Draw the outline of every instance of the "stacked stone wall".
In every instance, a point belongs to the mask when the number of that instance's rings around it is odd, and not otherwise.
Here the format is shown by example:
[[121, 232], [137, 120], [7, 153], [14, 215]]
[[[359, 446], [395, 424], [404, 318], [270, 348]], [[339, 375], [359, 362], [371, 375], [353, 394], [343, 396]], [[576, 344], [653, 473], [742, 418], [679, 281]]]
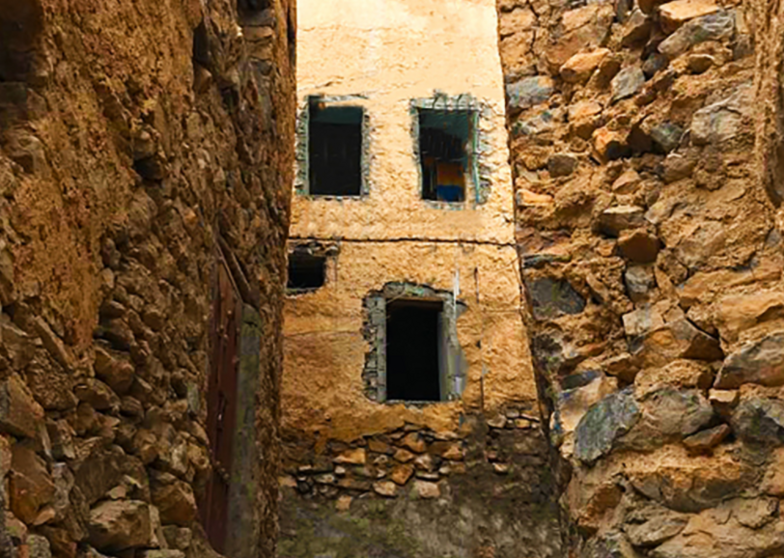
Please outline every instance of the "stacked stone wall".
[[499, 0], [499, 40], [505, 72], [521, 266], [528, 302], [527, 318], [533, 355], [549, 415], [549, 436], [572, 475], [560, 498], [572, 524], [571, 555], [672, 558], [778, 556], [784, 551], [783, 526], [780, 512], [784, 402], [782, 243], [779, 172], [780, 132], [781, 13], [779, 4], [702, 0], [573, 3]]
[[317, 556], [351, 556], [408, 557], [443, 556], [560, 557], [564, 547], [555, 488], [558, 484], [546, 438], [542, 433], [538, 410], [529, 405], [508, 405], [491, 416], [468, 412], [459, 431], [439, 432], [411, 423], [390, 431], [364, 436], [349, 443], [334, 440], [309, 442], [305, 433], [287, 432], [284, 438], [284, 466], [280, 556], [287, 558]]
[[279, 383], [281, 360], [281, 314], [293, 155], [295, 14], [293, 2], [277, 0], [242, 4], [226, 1], [1, 0], [0, 5], [0, 394], [0, 555], [7, 557], [143, 556], [162, 558], [215, 555], [201, 530], [197, 506], [214, 466], [206, 430], [206, 391], [211, 359], [210, 324], [217, 266], [228, 268], [238, 291], [260, 342], [239, 358], [244, 365], [259, 360], [253, 375], [258, 387], [250, 417], [260, 458], [254, 469], [258, 543], [241, 554], [273, 557], [277, 532]]

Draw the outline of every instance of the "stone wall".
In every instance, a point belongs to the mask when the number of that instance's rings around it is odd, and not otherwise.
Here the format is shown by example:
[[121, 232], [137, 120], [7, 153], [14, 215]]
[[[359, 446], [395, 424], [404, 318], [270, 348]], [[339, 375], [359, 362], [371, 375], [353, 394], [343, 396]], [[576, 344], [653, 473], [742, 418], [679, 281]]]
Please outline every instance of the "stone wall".
[[249, 315], [241, 320], [262, 343], [243, 345], [242, 366], [255, 365], [258, 388], [249, 415], [260, 457], [251, 472], [258, 480], [251, 507], [260, 527], [260, 539], [242, 555], [274, 556], [277, 529], [279, 389], [282, 287], [292, 174], [294, 119], [294, 4], [287, 0], [233, 2], [226, 0], [200, 1], [2, 0], [0, 4], [0, 437], [0, 494], [5, 504], [0, 515], [0, 556], [141, 556], [170, 558], [215, 555], [204, 539], [196, 507], [212, 469], [206, 426], [206, 390], [211, 357], [209, 329], [217, 267], [226, 266]]
[[781, 8], [777, 2], [717, 2], [702, 0], [575, 3], [499, 0], [501, 52], [505, 71], [521, 265], [528, 303], [527, 321], [537, 373], [549, 412], [549, 436], [572, 474], [560, 500], [572, 520], [572, 555], [672, 558], [779, 556], [784, 549], [784, 524], [779, 514], [784, 437], [784, 342], [780, 173], [781, 139]]
[[302, 435], [284, 440], [284, 466], [280, 558], [375, 556], [381, 558], [424, 558], [429, 556], [529, 558], [560, 557], [564, 550], [561, 521], [555, 488], [558, 484], [546, 438], [542, 434], [538, 409], [511, 405], [495, 415], [467, 414], [460, 430], [439, 432], [411, 423], [381, 434], [363, 436], [347, 444], [332, 440], [322, 447], [307, 443]]

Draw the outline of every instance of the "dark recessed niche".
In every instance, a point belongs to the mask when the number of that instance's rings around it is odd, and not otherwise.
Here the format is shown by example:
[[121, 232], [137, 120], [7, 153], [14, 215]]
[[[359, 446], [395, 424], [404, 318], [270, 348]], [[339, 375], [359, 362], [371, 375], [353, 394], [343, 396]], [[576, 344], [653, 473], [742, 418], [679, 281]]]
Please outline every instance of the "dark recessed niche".
[[287, 289], [291, 292], [299, 292], [315, 290], [321, 287], [325, 284], [326, 274], [326, 257], [313, 255], [305, 252], [294, 252], [289, 254], [288, 271], [288, 278]]
[[193, 54], [192, 52], [193, 61], [206, 68], [210, 68], [209, 40], [206, 26], [204, 20], [194, 29], [193, 40]]

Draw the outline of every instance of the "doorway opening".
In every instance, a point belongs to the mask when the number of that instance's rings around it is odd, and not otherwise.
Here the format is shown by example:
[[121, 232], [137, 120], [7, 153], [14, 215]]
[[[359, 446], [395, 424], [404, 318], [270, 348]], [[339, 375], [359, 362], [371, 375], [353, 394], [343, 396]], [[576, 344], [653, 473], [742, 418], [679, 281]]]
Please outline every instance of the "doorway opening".
[[388, 302], [386, 309], [387, 399], [409, 401], [442, 401], [442, 389], [443, 333], [443, 301], [402, 299]]

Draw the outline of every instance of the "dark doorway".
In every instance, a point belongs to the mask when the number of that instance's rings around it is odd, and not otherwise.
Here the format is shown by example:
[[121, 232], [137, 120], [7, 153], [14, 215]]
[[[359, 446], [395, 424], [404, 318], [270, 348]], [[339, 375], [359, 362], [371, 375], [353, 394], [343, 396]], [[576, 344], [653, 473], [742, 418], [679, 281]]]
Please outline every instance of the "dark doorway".
[[306, 252], [298, 252], [296, 251], [289, 254], [287, 290], [292, 291], [301, 291], [314, 290], [323, 286], [325, 282], [326, 269], [326, 258], [323, 256], [316, 256]]
[[311, 99], [309, 106], [309, 194], [321, 196], [361, 196], [361, 170], [363, 109], [359, 107], [328, 107], [317, 99]]
[[422, 198], [428, 200], [455, 202], [464, 202], [466, 185], [465, 174], [469, 166], [467, 147], [471, 133], [471, 111], [453, 111], [420, 109], [418, 113], [420, 165], [422, 180]]
[[387, 370], [387, 400], [424, 401], [441, 401], [440, 376], [441, 317], [443, 309], [443, 301], [396, 300], [387, 302], [387, 330], [386, 334]]

